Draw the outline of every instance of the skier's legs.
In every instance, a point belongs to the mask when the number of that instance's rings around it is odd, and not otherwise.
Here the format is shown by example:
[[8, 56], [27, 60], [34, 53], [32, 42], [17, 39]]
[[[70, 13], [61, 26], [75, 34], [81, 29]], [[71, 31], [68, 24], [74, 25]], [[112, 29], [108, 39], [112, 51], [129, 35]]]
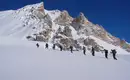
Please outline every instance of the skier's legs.
[[105, 58], [109, 59], [108, 58], [108, 54], [106, 53], [105, 53]]
[[84, 55], [86, 55], [85, 50], [83, 51]]
[[92, 53], [92, 56], [95, 56], [94, 50]]
[[114, 55], [114, 59], [117, 60], [117, 59]]
[[62, 51], [62, 48], [60, 48], [60, 51]]
[[113, 54], [113, 59], [117, 60], [116, 56], [117, 55]]
[[37, 46], [38, 49], [39, 47], [39, 45], [35, 45]]
[[73, 51], [74, 50], [70, 49], [71, 53], [73, 53]]

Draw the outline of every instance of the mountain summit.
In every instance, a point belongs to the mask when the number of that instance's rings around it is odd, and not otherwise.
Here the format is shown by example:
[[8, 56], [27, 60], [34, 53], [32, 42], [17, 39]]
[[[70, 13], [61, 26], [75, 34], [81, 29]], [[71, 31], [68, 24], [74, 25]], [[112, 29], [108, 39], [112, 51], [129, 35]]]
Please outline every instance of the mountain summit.
[[101, 26], [97, 24], [94, 24], [88, 20], [82, 12], [75, 18], [71, 17], [67, 11], [66, 10], [62, 11], [56, 10], [46, 10], [44, 7], [44, 2], [36, 4], [26, 6], [17, 10], [1, 11], [0, 14], [0, 26], [1, 24], [0, 31], [0, 36], [5, 37], [13, 37], [21, 39], [26, 39], [36, 41], [48, 42], [58, 44], [56, 45], [61, 45], [65, 48], [63, 49], [66, 50], [72, 45], [74, 46], [76, 50], [78, 50], [82, 49], [82, 46], [86, 46], [88, 49], [92, 46], [94, 46], [95, 47], [97, 51], [99, 51], [108, 47], [105, 45], [101, 45], [99, 41], [101, 41], [114, 46], [113, 48], [122, 48], [130, 52], [130, 45], [125, 41], [120, 39], [113, 36], [109, 33]]

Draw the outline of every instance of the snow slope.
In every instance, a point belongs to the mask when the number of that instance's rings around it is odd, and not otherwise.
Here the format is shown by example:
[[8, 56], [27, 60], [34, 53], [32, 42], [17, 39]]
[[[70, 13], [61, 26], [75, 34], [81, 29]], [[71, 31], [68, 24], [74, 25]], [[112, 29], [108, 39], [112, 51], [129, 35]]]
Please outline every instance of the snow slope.
[[94, 57], [91, 56], [90, 52], [87, 52], [87, 54], [85, 57], [82, 53], [82, 51], [76, 52], [76, 50], [73, 54], [68, 51], [62, 51], [62, 52], [57, 49], [58, 50], [52, 50], [51, 48], [48, 50], [44, 49], [44, 47], [42, 43], [40, 43], [40, 48], [36, 48], [35, 43], [37, 42], [30, 42], [23, 40], [19, 40], [12, 38], [14, 39], [8, 38], [11, 40], [6, 43], [7, 38], [2, 38], [0, 44], [0, 80], [130, 80], [130, 55], [119, 54], [118, 56], [118, 60], [117, 61], [113, 60], [111, 55], [109, 55], [109, 59], [108, 60], [104, 58], [104, 54], [100, 53], [96, 53], [96, 56]]
[[[49, 28], [51, 24], [50, 37], [49, 42], [51, 42], [53, 37], [57, 32], [59, 28], [60, 27], [61, 27], [61, 31], [64, 31], [64, 29], [69, 23], [69, 28], [72, 32], [71, 33], [72, 37], [68, 36], [71, 38], [75, 40], [82, 38], [86, 39], [88, 36], [85, 35], [84, 28], [87, 28], [88, 31], [91, 31], [92, 29], [96, 30], [99, 28], [99, 32], [101, 28], [95, 25], [91, 23], [88, 26], [84, 21], [84, 15], [79, 16], [80, 19], [81, 17], [81, 22], [85, 23], [81, 25], [82, 29], [79, 32], [80, 35], [78, 35], [78, 31], [74, 27], [79, 27], [81, 26], [73, 26], [67, 21], [72, 19], [66, 11], [61, 13], [61, 11], [57, 10], [53, 10], [51, 11], [45, 10], [45, 14], [37, 9], [43, 5], [43, 3], [38, 3], [40, 4], [29, 5], [17, 10], [4, 11], [0, 12], [0, 66], [0, 80], [130, 80], [130, 54], [121, 48], [108, 43], [92, 35], [90, 36], [89, 37], [95, 40], [97, 44], [101, 45], [102, 46], [110, 51], [112, 49], [117, 49], [118, 54], [117, 55], [118, 60], [116, 61], [112, 59], [112, 55], [110, 54], [109, 53], [109, 58], [108, 60], [104, 58], [104, 54], [99, 52], [97, 53], [96, 51], [96, 56], [92, 57], [90, 52], [88, 50], [86, 56], [82, 55], [82, 51], [75, 51], [73, 54], [68, 51], [64, 51], [60, 52], [58, 48], [56, 50], [52, 50], [50, 46], [49, 50], [44, 49], [44, 47], [45, 43], [39, 42], [38, 43], [40, 44], [40, 48], [36, 48], [36, 46], [35, 46], [37, 42], [29, 41], [25, 38], [29, 35], [31, 35], [35, 33], [40, 34], [38, 33], [45, 30], [49, 30]], [[60, 34], [62, 38], [69, 38], [67, 36]], [[57, 24], [54, 22], [58, 17]], [[65, 20], [66, 24], [64, 26], [64, 22]], [[62, 24], [59, 24], [58, 22], [62, 22]], [[48, 44], [52, 46], [52, 43]], [[86, 24], [87, 26], [84, 25]]]
[[[41, 23], [37, 18], [44, 15], [44, 14], [39, 11], [37, 11], [38, 8], [43, 5], [43, 3], [39, 3], [39, 4], [28, 5], [24, 7], [17, 10], [4, 11], [0, 12], [0, 36], [7, 37], [13, 37], [23, 39], [21, 38], [26, 38], [26, 36], [28, 36], [30, 34], [35, 32], [36, 34], [36, 31], [32, 29], [34, 28], [32, 27], [36, 27], [38, 28], [37, 31], [41, 31], [39, 29], [39, 27]], [[35, 17], [36, 16], [38, 17]]]
[[[56, 19], [60, 14], [61, 12], [57, 10], [51, 10], [53, 11], [45, 10], [45, 13], [44, 15], [44, 12], [40, 12], [38, 9], [39, 7], [43, 7], [43, 2], [41, 2], [41, 3], [29, 5], [26, 6], [17, 10], [1, 11], [0, 14], [0, 36], [5, 37], [13, 37], [22, 39], [27, 37], [27, 36], [41, 31], [44, 24], [42, 23], [46, 23], [45, 20], [41, 19], [45, 16], [46, 13], [47, 14], [52, 18], [49, 20], [53, 20], [52, 21]], [[34, 26], [36, 29], [35, 31], [33, 28]], [[54, 22], [53, 25], [55, 26]]]
[[23, 24], [22, 20], [19, 19], [22, 17], [23, 13], [21, 12], [18, 16], [17, 13], [14, 11], [7, 11], [9, 12], [4, 12], [8, 14], [1, 13], [0, 16], [2, 14], [3, 17], [0, 18], [0, 25], [1, 23], [0, 32], [0, 36], [17, 36], [19, 38], [23, 37], [25, 34], [26, 36], [26, 33], [30, 30], [28, 29], [32, 30], [29, 28], [30, 29], [23, 27], [23, 26], [22, 22]]
[[130, 53], [126, 51], [121, 48], [122, 47], [112, 45], [107, 43], [107, 42], [101, 40], [93, 36], [90, 36], [90, 38], [94, 39], [99, 45], [104, 47], [104, 48], [109, 50], [110, 52], [112, 48], [113, 49], [116, 49], [119, 53], [117, 54], [128, 54]]

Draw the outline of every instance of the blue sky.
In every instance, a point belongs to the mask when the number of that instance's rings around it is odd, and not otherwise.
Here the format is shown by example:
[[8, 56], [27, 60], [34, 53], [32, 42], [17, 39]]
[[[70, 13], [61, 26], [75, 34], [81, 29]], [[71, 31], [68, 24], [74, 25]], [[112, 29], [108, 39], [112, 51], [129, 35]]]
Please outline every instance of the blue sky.
[[[129, 38], [130, 30], [130, 1], [128, 0], [44, 0], [44, 4], [46, 9], [53, 10], [51, 9], [67, 10], [70, 14], [71, 16], [75, 17], [79, 15], [79, 12], [83, 12], [88, 19], [92, 22], [96, 24], [99, 24], [103, 26], [106, 30], [115, 36], [116, 36], [122, 39], [122, 38], [126, 39], [126, 41], [130, 42], [130, 36]], [[26, 5], [40, 2], [43, 0], [1, 0], [0, 3], [0, 10], [17, 9]]]

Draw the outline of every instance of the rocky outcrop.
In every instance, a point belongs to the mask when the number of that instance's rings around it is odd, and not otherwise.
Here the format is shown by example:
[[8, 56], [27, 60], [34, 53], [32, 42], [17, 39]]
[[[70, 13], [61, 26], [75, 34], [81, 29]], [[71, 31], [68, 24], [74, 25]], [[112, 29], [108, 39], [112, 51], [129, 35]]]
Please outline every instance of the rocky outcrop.
[[[116, 46], [119, 46], [127, 50], [128, 52], [130, 49], [130, 47], [128, 43], [124, 42], [118, 38], [115, 37], [110, 34], [101, 26], [96, 24], [96, 25], [91, 22], [85, 17], [83, 13], [80, 13], [78, 17], [74, 18], [71, 17], [67, 11], [58, 12], [58, 14], [55, 14], [56, 12], [47, 11], [45, 15], [44, 12], [44, 4], [40, 4], [35, 8], [31, 8], [31, 9], [29, 12], [31, 13], [27, 14], [26, 18], [36, 20], [39, 25], [37, 26], [39, 27], [32, 26], [36, 28], [32, 28], [35, 30], [39, 30], [36, 34], [36, 38], [35, 40], [39, 41], [43, 41], [45, 42], [50, 41], [54, 43], [56, 43], [63, 46], [65, 48], [63, 49], [68, 49], [70, 45], [71, 45], [78, 49], [82, 49], [82, 46], [80, 45], [90, 46], [94, 46], [96, 50], [96, 51], [100, 51], [103, 47], [99, 45], [98, 44], [94, 39], [86, 38], [91, 35], [96, 37], [97, 38], [102, 40], [110, 44], [112, 44]], [[28, 36], [27, 38], [32, 40], [33, 38], [32, 36]], [[24, 23], [30, 24], [28, 20]], [[28, 18], [28, 14], [29, 16], [29, 18]], [[26, 26], [25, 24], [24, 26]], [[52, 13], [49, 13], [50, 12]]]
[[89, 23], [88, 19], [86, 18], [82, 12], [81, 12], [78, 17], [73, 20], [73, 23], [76, 23], [87, 24]]
[[84, 41], [84, 45], [88, 46], [92, 46], [96, 49], [94, 50], [98, 52], [104, 49], [103, 48], [103, 47], [99, 45], [98, 46], [98, 42], [97, 44], [94, 39], [86, 38]]
[[60, 25], [63, 25], [71, 23], [71, 22], [73, 19], [65, 9], [63, 12], [61, 12], [60, 16], [53, 21]]
[[68, 37], [72, 37], [72, 33], [71, 32], [72, 30], [67, 26], [65, 26], [63, 33], [64, 35]]
[[40, 6], [39, 6], [37, 10], [41, 12], [45, 13], [44, 10], [44, 3], [42, 2]]
[[51, 18], [47, 13], [44, 17], [44, 23], [47, 23], [45, 24], [51, 28], [52, 28], [52, 19]]

